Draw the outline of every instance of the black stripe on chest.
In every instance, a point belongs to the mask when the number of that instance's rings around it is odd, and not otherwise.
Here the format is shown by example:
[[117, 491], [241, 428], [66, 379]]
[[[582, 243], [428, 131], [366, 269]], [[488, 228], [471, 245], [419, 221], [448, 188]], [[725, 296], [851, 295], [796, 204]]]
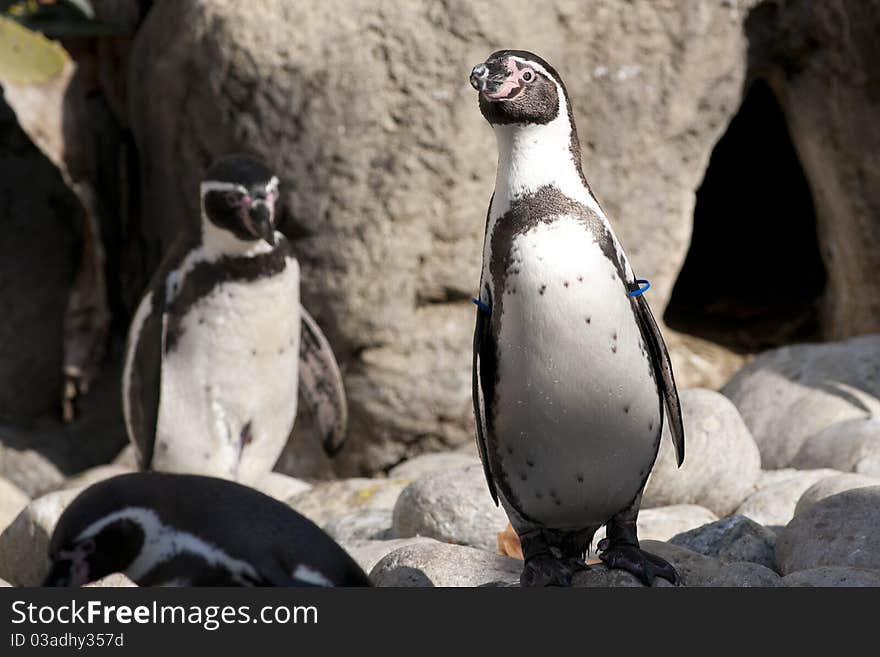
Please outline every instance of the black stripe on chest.
[[509, 274], [518, 272], [513, 265], [513, 244], [516, 238], [541, 224], [551, 224], [563, 215], [576, 217], [594, 237], [606, 258], [613, 263], [621, 283], [622, 293], [627, 293], [624, 261], [616, 250], [609, 230], [598, 214], [586, 206], [565, 196], [558, 188], [548, 185], [515, 201], [509, 210], [496, 221], [490, 236], [492, 254], [489, 269], [494, 291], [492, 313], [494, 326], [503, 313], [503, 300]]
[[230, 282], [243, 283], [274, 277], [285, 270], [289, 253], [289, 244], [283, 239], [272, 251], [254, 256], [242, 257], [225, 256], [210, 262], [199, 262], [187, 274], [180, 287], [174, 294], [174, 298], [166, 307], [168, 322], [166, 329], [165, 348], [166, 352], [172, 351], [178, 343], [183, 331], [182, 320], [195, 303], [211, 294], [217, 286]]

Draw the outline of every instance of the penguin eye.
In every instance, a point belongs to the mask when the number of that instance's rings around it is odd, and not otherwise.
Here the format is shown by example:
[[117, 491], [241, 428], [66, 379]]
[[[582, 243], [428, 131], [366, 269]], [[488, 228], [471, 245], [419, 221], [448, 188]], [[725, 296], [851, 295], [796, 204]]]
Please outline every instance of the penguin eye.
[[94, 539], [90, 538], [81, 542], [78, 547], [83, 553], [87, 555], [92, 553], [95, 551], [96, 545]]
[[534, 73], [530, 70], [525, 70], [522, 75], [522, 79], [526, 82], [531, 82], [534, 78]]
[[232, 191], [228, 191], [224, 193], [225, 200], [231, 205], [236, 205], [239, 201], [240, 193]]

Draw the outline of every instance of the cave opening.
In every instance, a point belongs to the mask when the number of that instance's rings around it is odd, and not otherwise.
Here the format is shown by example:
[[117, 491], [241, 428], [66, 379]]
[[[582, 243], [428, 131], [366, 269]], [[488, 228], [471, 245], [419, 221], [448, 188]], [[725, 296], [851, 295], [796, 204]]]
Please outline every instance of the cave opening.
[[663, 318], [671, 328], [747, 353], [788, 343], [819, 338], [818, 305], [827, 279], [818, 244], [815, 212], [809, 185], [789, 135], [783, 113], [767, 83], [759, 79], [750, 86], [739, 109], [713, 151], [702, 183], [697, 192], [691, 244]]

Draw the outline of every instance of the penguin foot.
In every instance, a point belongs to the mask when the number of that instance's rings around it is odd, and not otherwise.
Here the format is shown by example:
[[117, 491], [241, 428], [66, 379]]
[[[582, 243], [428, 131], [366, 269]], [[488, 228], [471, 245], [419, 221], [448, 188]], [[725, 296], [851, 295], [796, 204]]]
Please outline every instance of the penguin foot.
[[567, 587], [571, 586], [574, 573], [584, 570], [589, 570], [589, 567], [584, 560], [576, 558], [565, 558], [561, 559], [548, 555], [539, 555], [528, 559], [525, 563], [520, 579], [520, 586], [525, 587], [547, 587], [552, 586]]
[[658, 556], [647, 552], [635, 545], [629, 544], [610, 545], [607, 539], [602, 539], [597, 547], [601, 552], [598, 557], [611, 569], [622, 569], [634, 575], [646, 586], [651, 586], [655, 578], [660, 577], [667, 580], [677, 586], [681, 584], [680, 577], [674, 567], [665, 560]]

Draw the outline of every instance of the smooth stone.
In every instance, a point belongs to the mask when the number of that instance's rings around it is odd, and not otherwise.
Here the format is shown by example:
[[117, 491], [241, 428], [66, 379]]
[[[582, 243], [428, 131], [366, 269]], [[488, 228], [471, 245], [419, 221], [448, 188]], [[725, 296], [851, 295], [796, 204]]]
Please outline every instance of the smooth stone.
[[[641, 580], [632, 574], [622, 569], [610, 569], [602, 563], [597, 564], [590, 564], [589, 570], [576, 572], [573, 577], [572, 586], [578, 588], [614, 588], [621, 587], [628, 588], [645, 587]], [[663, 578], [656, 578], [651, 586], [656, 588], [675, 586]]]
[[277, 472], [272, 471], [261, 476], [258, 481], [252, 483], [253, 487], [267, 495], [283, 502], [312, 489], [312, 485], [299, 479]]
[[30, 501], [30, 497], [16, 485], [0, 476], [0, 531], [6, 528], [27, 505]]
[[845, 472], [853, 472], [880, 477], [880, 414], [867, 418], [850, 420], [834, 424], [807, 439], [792, 461], [792, 466], [803, 469], [821, 467], [833, 468]]
[[399, 495], [409, 482], [404, 480], [379, 478], [371, 479], [362, 477], [317, 483], [311, 489], [288, 498], [285, 502], [320, 526], [324, 526], [335, 517], [354, 510], [367, 509], [393, 509]]
[[792, 587], [880, 587], [880, 572], [841, 566], [824, 566], [794, 572], [782, 578], [782, 585]]
[[40, 453], [32, 449], [14, 449], [0, 442], [0, 476], [15, 485], [29, 496], [33, 498], [56, 488], [63, 483], [65, 477], [61, 470], [51, 461]]
[[471, 454], [454, 451], [422, 454], [407, 460], [392, 468], [388, 473], [389, 477], [405, 479], [412, 481], [437, 472], [452, 469], [458, 469], [473, 465], [480, 465], [479, 457]]
[[501, 507], [494, 504], [488, 489], [482, 465], [477, 464], [466, 467], [439, 471], [423, 477], [410, 484], [401, 494], [394, 508], [393, 521], [393, 532], [396, 537], [427, 536], [446, 542], [472, 546], [493, 551], [497, 549], [499, 532], [504, 530], [508, 522], [507, 515]]
[[92, 467], [74, 475], [67, 479], [57, 490], [79, 489], [84, 488], [113, 477], [134, 472], [135, 470], [129, 467], [117, 464], [106, 464]]
[[85, 587], [104, 588], [137, 587], [135, 583], [124, 574], [116, 572], [108, 575], [102, 578], [86, 584]]
[[389, 587], [455, 587], [510, 586], [518, 583], [523, 563], [518, 560], [468, 546], [432, 542], [416, 544], [400, 548], [387, 555], [372, 568], [370, 578], [376, 586]]
[[340, 544], [362, 568], [368, 574], [377, 563], [387, 555], [402, 547], [425, 543], [437, 543], [433, 539], [425, 537], [415, 537], [411, 538], [382, 540], [367, 540], [363, 539], [341, 540]]
[[138, 460], [133, 445], [129, 443], [123, 448], [113, 460], [111, 463], [135, 470], [139, 468]]
[[54, 527], [63, 511], [81, 491], [81, 489], [70, 489], [49, 493], [32, 501], [0, 535], [0, 576], [17, 586], [35, 586], [40, 584], [48, 573], [49, 567], [48, 547]]
[[736, 510], [736, 514], [745, 516], [762, 525], [786, 525], [794, 515], [797, 502], [806, 490], [819, 480], [839, 474], [839, 470], [821, 469], [820, 470], [798, 471], [776, 483], [761, 488], [749, 496]]
[[[718, 520], [718, 516], [708, 509], [697, 505], [686, 504], [661, 507], [645, 508], [640, 510], [637, 522], [637, 531], [640, 540], [649, 540], [667, 541], [678, 534]], [[593, 544], [597, 543], [605, 537], [607, 528], [603, 527], [594, 535]]]
[[335, 517], [322, 527], [329, 535], [339, 542], [358, 540], [386, 540], [392, 538], [392, 521], [393, 511], [388, 509], [363, 509], [345, 513]]
[[836, 423], [880, 413], [880, 379], [877, 375], [878, 367], [877, 354], [880, 349], [880, 335], [868, 335], [839, 342], [791, 345], [761, 353], [738, 372], [721, 391], [736, 405], [760, 449], [763, 467], [769, 469], [789, 467], [805, 442], [811, 437]]
[[782, 586], [782, 578], [775, 572], [765, 566], [752, 562], [739, 562], [727, 565], [705, 584], [709, 587], [775, 587]]
[[785, 575], [798, 571], [825, 566], [845, 566], [870, 570], [880, 570], [880, 485], [849, 490], [823, 499], [811, 505], [795, 516], [779, 536], [776, 545], [776, 560], [781, 572]]
[[771, 569], [775, 569], [775, 553], [776, 533], [741, 515], [734, 515], [680, 534], [671, 539], [670, 543], [692, 550], [703, 555], [718, 558], [727, 562], [746, 562], [755, 563]]
[[811, 505], [830, 496], [852, 489], [880, 485], [880, 478], [848, 472], [825, 478], [817, 482], [805, 491], [798, 501], [794, 514], [795, 516], [802, 512]]
[[643, 508], [683, 504], [695, 504], [708, 508], [720, 517], [732, 513], [754, 489], [760, 470], [760, 453], [735, 406], [728, 399], [716, 392], [703, 389], [689, 389], [680, 392], [686, 441], [686, 456], [681, 469], [677, 465], [667, 423], [665, 422], [658, 457], [648, 481], [642, 501]]
[[705, 586], [722, 570], [725, 565], [721, 560], [703, 555], [683, 547], [660, 541], [645, 540], [640, 542], [642, 549], [666, 560], [678, 571], [684, 586], [694, 587]]

